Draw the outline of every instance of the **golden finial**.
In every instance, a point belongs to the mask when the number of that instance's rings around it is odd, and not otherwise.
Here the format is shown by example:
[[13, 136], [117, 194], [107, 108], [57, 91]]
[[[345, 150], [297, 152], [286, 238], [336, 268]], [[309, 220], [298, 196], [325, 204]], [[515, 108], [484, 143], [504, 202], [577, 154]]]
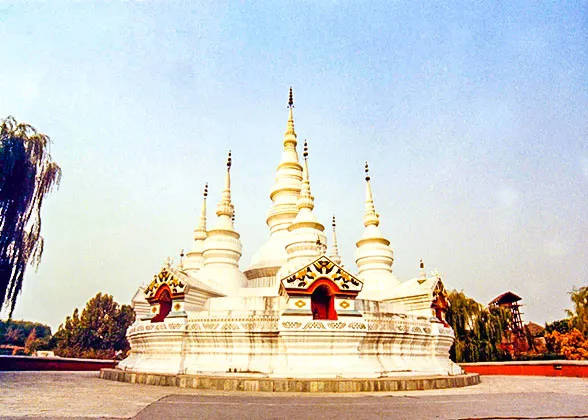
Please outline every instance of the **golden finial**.
[[421, 259], [420, 262], [420, 268], [423, 270], [425, 266], [424, 263], [423, 259]]
[[306, 139], [305, 139], [303, 151], [303, 155], [304, 159], [307, 159], [308, 157], [308, 144]]
[[203, 192], [204, 199], [206, 199], [208, 195], [208, 183], [206, 183], [204, 189], [204, 194]]
[[234, 224], [235, 221], [235, 211], [233, 208], [233, 213], [231, 219]]
[[289, 93], [288, 108], [292, 108], [294, 107], [293, 92], [292, 87], [289, 88]]
[[365, 167], [365, 173], [366, 175], [365, 179], [366, 181], [370, 181], [369, 170], [368, 162], [366, 160]]
[[232, 154], [230, 149], [228, 153], [227, 166], [227, 170], [230, 170], [232, 163]]
[[333, 215], [332, 220], [332, 227], [335, 228], [336, 226], [336, 222], [335, 215]]

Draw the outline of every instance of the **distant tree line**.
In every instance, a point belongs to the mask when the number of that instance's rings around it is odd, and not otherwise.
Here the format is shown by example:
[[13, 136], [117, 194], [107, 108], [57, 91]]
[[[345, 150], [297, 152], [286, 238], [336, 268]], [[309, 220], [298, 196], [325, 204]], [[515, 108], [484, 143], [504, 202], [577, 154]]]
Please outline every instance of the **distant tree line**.
[[71, 316], [67, 317], [64, 323], [60, 325], [56, 333], [52, 336], [50, 327], [39, 323], [9, 320], [0, 322], [0, 349], [3, 354], [32, 354], [39, 350], [53, 350], [57, 356], [68, 357], [108, 359], [123, 358], [129, 350], [129, 346], [126, 336], [126, 330], [134, 321], [134, 313], [130, 305], [118, 305], [111, 295], [98, 293], [95, 297], [91, 298], [81, 312], [76, 308]]
[[50, 327], [39, 323], [24, 321], [7, 320], [5, 321], [0, 320], [0, 354], [31, 354], [38, 350], [47, 350], [56, 346], [52, 336]]

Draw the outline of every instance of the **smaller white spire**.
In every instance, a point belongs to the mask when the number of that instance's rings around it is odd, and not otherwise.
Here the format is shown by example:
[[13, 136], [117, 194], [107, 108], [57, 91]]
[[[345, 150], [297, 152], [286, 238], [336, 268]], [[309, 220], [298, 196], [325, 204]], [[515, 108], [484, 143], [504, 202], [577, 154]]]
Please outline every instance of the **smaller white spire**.
[[217, 220], [213, 229], [208, 231], [203, 250], [204, 264], [198, 275], [200, 279], [229, 295], [235, 295], [246, 282], [246, 278], [239, 269], [239, 263], [242, 253], [242, 246], [239, 233], [235, 231], [233, 225], [234, 207], [231, 201], [231, 184], [230, 173], [232, 162], [232, 154], [229, 150], [227, 161], [227, 169], [225, 177], [225, 183], [220, 202], [217, 207]]
[[303, 154], [304, 161], [302, 183], [300, 194], [297, 203], [297, 207], [299, 211], [299, 215], [302, 209], [306, 209], [311, 212], [314, 208], [314, 198], [311, 193], [310, 188], [309, 174], [308, 167], [308, 144], [306, 139], [304, 143]]
[[203, 201], [199, 223], [197, 227], [194, 232], [194, 239], [206, 239], [206, 225], [207, 221], [206, 217], [207, 209], [206, 202], [208, 194], [208, 183], [206, 183], [204, 188], [203, 195]]
[[341, 257], [339, 254], [337, 239], [336, 232], [336, 220], [335, 215], [333, 215], [332, 220], [332, 244], [330, 253], [328, 256], [332, 261], [339, 265], [341, 265], [341, 261], [342, 261]]
[[232, 164], [232, 154], [229, 149], [227, 161], [227, 170], [225, 176], [225, 183], [220, 202], [218, 203], [216, 213], [218, 217], [217, 224], [215, 225], [215, 229], [226, 229], [233, 230], [233, 222], [232, 220], [234, 212], [234, 207], [231, 200], [231, 184], [230, 171]]
[[376, 213], [370, 181], [369, 168], [367, 161], [365, 167], [366, 194], [365, 197], [365, 210], [363, 218], [363, 223], [365, 227], [364, 234], [357, 243], [356, 256], [356, 262], [358, 269], [358, 275], [364, 282], [364, 287], [359, 297], [366, 299], [381, 300], [390, 290], [390, 288], [397, 285], [398, 281], [392, 273], [392, 267], [394, 260], [394, 254], [389, 240], [382, 236], [379, 227], [379, 215]]
[[365, 212], [363, 218], [364, 226], [367, 227], [371, 225], [375, 226], [379, 226], [379, 214], [376, 213], [373, 199], [373, 195], [370, 182], [371, 178], [369, 175], [369, 166], [366, 160], [364, 172], [365, 171], [366, 190], [365, 207]]
[[324, 232], [324, 226], [318, 222], [313, 212], [314, 206], [314, 198], [311, 193], [308, 166], [308, 144], [305, 140], [303, 154], [304, 160], [301, 189], [297, 204], [298, 214], [288, 229], [290, 233], [286, 247], [290, 268], [296, 268], [317, 258], [324, 254], [326, 250], [326, 238]]
[[206, 216], [207, 212], [207, 208], [206, 204], [208, 192], [208, 184], [206, 182], [203, 193], [203, 200], [200, 218], [197, 227], [194, 231], [193, 241], [194, 240], [192, 249], [186, 254], [186, 257], [182, 264], [184, 271], [190, 274], [196, 273], [202, 266], [204, 261], [203, 254], [203, 247], [204, 241], [207, 237], [207, 230], [206, 226], [207, 222]]
[[426, 281], [427, 275], [426, 277], [425, 265], [423, 259], [421, 259], [419, 263], [419, 279], [417, 280], [419, 284], [424, 283], [422, 282]]
[[180, 256], [178, 266], [178, 268], [181, 272], [183, 269], [185, 253], [184, 249], [181, 249], [180, 252]]
[[420, 268], [420, 272], [419, 273], [421, 278], [426, 278], [425, 264], [424, 263], [423, 259], [421, 259], [419, 265]]

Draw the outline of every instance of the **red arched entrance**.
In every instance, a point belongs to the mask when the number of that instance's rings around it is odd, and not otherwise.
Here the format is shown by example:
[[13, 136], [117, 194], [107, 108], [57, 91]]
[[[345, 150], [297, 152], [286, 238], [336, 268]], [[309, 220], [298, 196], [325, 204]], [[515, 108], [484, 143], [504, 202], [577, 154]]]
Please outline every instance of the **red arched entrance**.
[[171, 310], [172, 305], [172, 301], [170, 291], [168, 286], [164, 285], [160, 289], [157, 293], [155, 300], [159, 305], [159, 313], [153, 318], [152, 318], [151, 322], [162, 322], [167, 316]]
[[319, 280], [311, 295], [311, 310], [313, 315], [313, 319], [322, 320], [337, 320], [338, 318], [334, 305], [335, 297], [332, 288], [331, 282], [327, 280]]

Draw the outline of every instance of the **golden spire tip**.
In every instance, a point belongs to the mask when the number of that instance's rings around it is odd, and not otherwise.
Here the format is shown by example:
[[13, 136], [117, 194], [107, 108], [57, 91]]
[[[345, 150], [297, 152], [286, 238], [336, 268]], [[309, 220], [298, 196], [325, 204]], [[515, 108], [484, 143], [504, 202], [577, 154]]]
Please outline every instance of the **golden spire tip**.
[[230, 170], [232, 163], [232, 153], [230, 149], [228, 153], [227, 165], [227, 169]]
[[366, 181], [370, 181], [369, 170], [368, 162], [366, 160], [365, 167], [365, 173], [366, 175], [365, 179]]

